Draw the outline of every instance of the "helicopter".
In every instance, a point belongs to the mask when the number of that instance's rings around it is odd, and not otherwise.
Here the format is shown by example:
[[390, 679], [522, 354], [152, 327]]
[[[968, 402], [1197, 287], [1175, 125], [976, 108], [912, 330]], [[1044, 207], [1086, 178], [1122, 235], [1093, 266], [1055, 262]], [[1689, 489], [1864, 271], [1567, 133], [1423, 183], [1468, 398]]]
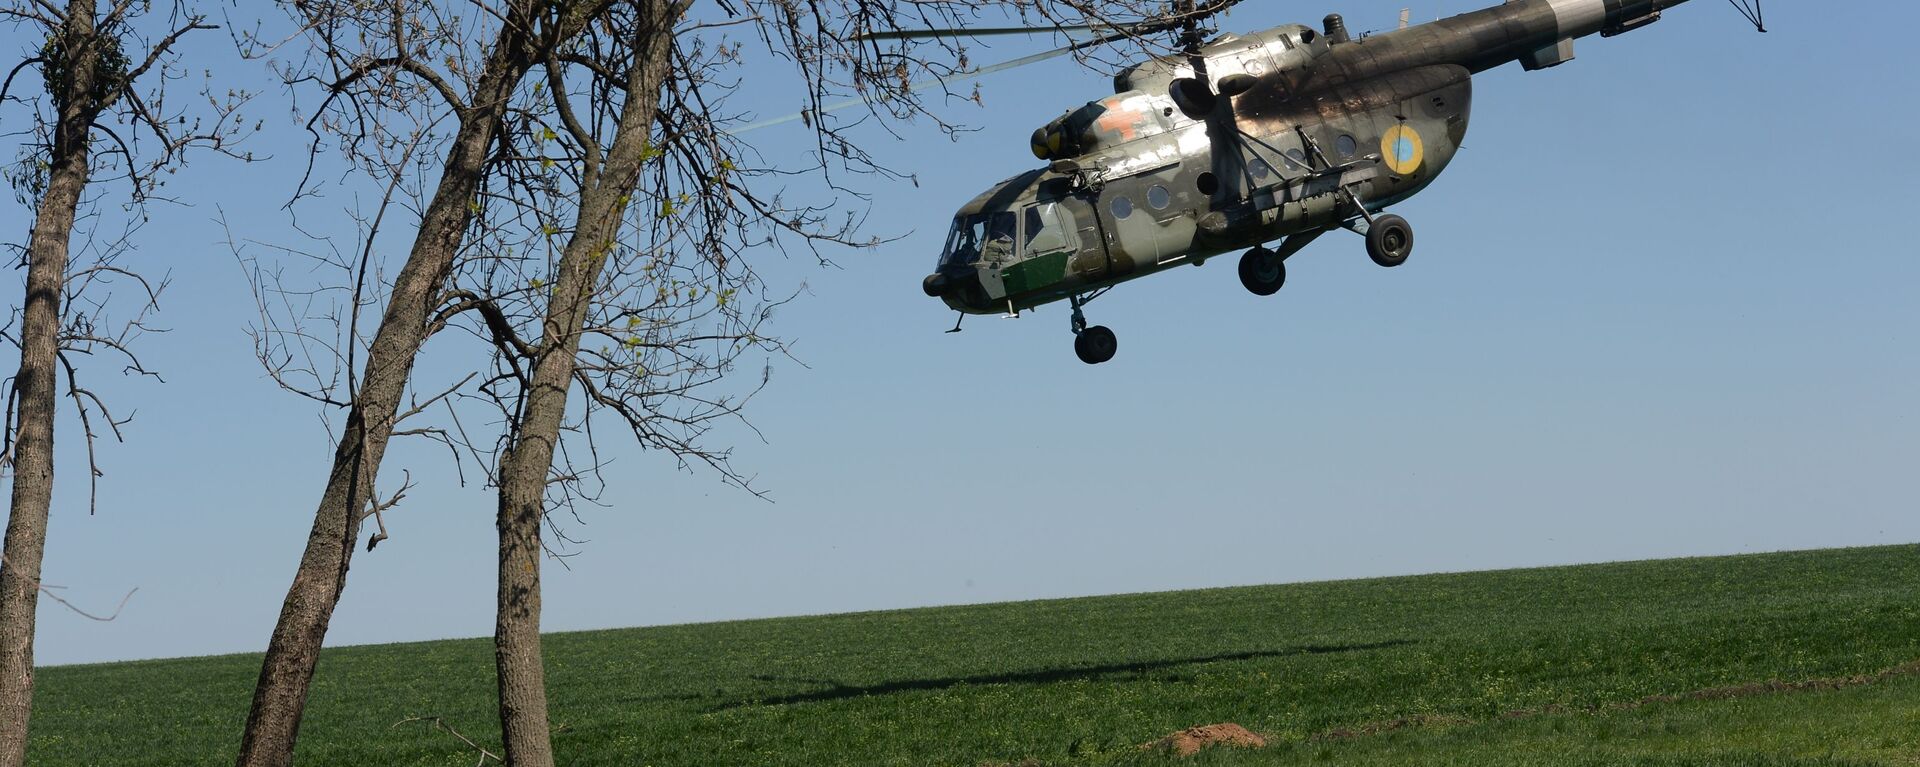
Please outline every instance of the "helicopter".
[[[1047, 164], [996, 184], [958, 209], [934, 271], [923, 279], [923, 291], [961, 313], [1018, 315], [1023, 310], [1066, 299], [1076, 355], [1088, 365], [1112, 360], [1119, 344], [1111, 328], [1087, 323], [1084, 306], [1123, 282], [1238, 250], [1240, 282], [1253, 295], [1272, 296], [1286, 282], [1286, 261], [1327, 232], [1343, 229], [1362, 236], [1367, 257], [1382, 268], [1402, 265], [1413, 251], [1414, 233], [1406, 219], [1384, 211], [1424, 189], [1454, 160], [1469, 122], [1473, 74], [1516, 61], [1531, 72], [1571, 61], [1575, 39], [1597, 33], [1606, 38], [1645, 27], [1685, 0], [1518, 0], [1414, 26], [1355, 38], [1337, 13], [1326, 16], [1320, 29], [1292, 23], [1244, 35], [1217, 34], [1201, 25], [1239, 0], [1177, 0], [1166, 14], [1127, 25], [892, 31], [872, 38], [943, 37], [1090, 31], [1093, 38], [987, 69], [997, 71], [1098, 44], [1172, 31], [1178, 51], [1133, 64], [1114, 76], [1114, 94], [1084, 104], [1034, 130], [1030, 149]], [[1731, 0], [1761, 32], [1759, 0]]]

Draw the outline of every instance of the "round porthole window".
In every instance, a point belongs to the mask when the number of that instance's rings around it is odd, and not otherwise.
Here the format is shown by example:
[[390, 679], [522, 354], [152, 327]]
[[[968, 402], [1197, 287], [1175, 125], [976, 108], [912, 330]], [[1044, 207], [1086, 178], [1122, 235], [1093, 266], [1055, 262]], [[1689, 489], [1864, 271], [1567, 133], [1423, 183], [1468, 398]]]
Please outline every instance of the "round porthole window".
[[1113, 216], [1117, 219], [1123, 219], [1128, 217], [1133, 211], [1133, 205], [1129, 198], [1122, 196], [1114, 198], [1110, 206]]
[[1336, 146], [1338, 153], [1342, 159], [1348, 159], [1352, 157], [1357, 149], [1357, 143], [1352, 135], [1341, 134], [1336, 141]]
[[1271, 173], [1271, 169], [1267, 162], [1259, 158], [1255, 158], [1249, 161], [1248, 166], [1249, 173], [1256, 179], [1266, 179]]
[[1303, 170], [1307, 165], [1307, 161], [1303, 151], [1297, 148], [1288, 150], [1285, 154], [1286, 165], [1291, 170]]
[[1212, 172], [1201, 172], [1196, 179], [1196, 189], [1203, 195], [1211, 196], [1217, 192], [1219, 187], [1217, 178]]
[[1165, 209], [1170, 203], [1170, 194], [1167, 189], [1163, 186], [1157, 184], [1149, 188], [1147, 196], [1148, 205], [1156, 210]]

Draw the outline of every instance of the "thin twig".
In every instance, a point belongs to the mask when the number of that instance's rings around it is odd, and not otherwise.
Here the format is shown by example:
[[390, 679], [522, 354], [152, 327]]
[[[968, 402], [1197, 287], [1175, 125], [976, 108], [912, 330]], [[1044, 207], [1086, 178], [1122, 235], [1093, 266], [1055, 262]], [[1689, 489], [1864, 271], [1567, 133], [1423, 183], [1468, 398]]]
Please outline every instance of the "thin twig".
[[426, 722], [438, 729], [445, 731], [479, 753], [479, 758], [475, 766], [483, 765], [490, 759], [496, 762], [505, 761], [499, 756], [494, 754], [482, 746], [445, 723], [442, 717], [436, 716], [410, 716], [395, 723], [390, 728], [397, 728], [402, 725], [418, 722]]

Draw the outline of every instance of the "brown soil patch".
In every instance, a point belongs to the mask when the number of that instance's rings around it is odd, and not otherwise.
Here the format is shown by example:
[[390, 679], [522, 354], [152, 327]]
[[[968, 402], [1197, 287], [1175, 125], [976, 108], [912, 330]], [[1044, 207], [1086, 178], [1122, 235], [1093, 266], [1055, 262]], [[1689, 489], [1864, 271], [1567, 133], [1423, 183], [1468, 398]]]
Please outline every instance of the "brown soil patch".
[[1190, 756], [1210, 746], [1218, 744], [1242, 748], [1261, 748], [1266, 746], [1266, 739], [1233, 722], [1190, 727], [1140, 747], [1144, 750], [1164, 750], [1179, 756]]

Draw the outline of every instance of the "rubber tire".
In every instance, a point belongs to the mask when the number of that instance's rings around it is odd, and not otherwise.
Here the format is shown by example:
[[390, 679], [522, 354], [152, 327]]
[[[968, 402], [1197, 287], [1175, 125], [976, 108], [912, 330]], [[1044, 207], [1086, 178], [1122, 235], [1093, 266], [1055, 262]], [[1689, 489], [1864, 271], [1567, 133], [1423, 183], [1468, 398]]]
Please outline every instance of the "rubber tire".
[[1096, 325], [1086, 328], [1076, 335], [1074, 341], [1075, 351], [1080, 360], [1088, 364], [1099, 364], [1112, 359], [1117, 351], [1117, 337], [1108, 327]]
[[1374, 217], [1366, 234], [1366, 249], [1371, 260], [1381, 267], [1394, 267], [1404, 263], [1412, 251], [1414, 242], [1412, 229], [1404, 218], [1390, 213]]
[[1245, 288], [1254, 295], [1269, 296], [1279, 291], [1284, 284], [1286, 277], [1285, 263], [1272, 251], [1263, 247], [1256, 247], [1243, 255], [1239, 262], [1238, 269], [1239, 278]]

